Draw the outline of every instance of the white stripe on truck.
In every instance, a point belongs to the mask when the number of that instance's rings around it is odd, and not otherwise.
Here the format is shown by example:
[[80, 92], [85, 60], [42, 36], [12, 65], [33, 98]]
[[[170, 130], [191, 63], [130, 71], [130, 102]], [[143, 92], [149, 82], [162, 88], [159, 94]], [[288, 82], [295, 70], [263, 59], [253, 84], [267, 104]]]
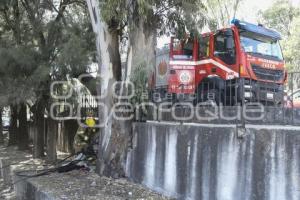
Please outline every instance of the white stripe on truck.
[[235, 77], [239, 77], [239, 74], [228, 67], [212, 59], [205, 59], [207, 60], [195, 61], [170, 61], [170, 65], [178, 65], [193, 66], [197, 65], [212, 64], [229, 73], [234, 75]]

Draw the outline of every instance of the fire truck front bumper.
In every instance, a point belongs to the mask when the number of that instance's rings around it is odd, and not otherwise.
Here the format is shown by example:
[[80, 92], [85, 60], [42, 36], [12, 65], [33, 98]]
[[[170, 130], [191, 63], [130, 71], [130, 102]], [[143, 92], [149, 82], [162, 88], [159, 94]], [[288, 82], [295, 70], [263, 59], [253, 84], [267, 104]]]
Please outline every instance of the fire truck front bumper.
[[175, 98], [175, 101], [178, 102], [192, 102], [194, 101], [196, 97], [195, 98], [195, 94], [187, 94], [181, 93], [179, 94], [174, 94]]
[[245, 79], [244, 82], [244, 89], [243, 87], [245, 101], [258, 102], [265, 103], [263, 102], [278, 104], [284, 101], [284, 89], [283, 85], [275, 83], [270, 83], [258, 81], [249, 80]]

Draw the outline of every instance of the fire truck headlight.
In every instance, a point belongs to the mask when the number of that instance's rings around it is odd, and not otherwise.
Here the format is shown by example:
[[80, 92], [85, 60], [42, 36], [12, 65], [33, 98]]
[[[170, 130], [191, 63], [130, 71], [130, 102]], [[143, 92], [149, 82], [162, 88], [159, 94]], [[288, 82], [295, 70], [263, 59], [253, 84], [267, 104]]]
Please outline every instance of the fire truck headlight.
[[191, 82], [192, 77], [191, 76], [190, 72], [186, 71], [184, 71], [180, 73], [179, 78], [182, 83], [187, 83]]

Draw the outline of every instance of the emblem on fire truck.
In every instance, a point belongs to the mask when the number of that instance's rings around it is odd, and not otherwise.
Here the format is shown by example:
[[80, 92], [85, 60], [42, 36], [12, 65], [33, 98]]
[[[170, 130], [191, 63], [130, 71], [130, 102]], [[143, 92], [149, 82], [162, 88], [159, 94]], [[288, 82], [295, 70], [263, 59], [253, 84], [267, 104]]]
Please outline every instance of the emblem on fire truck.
[[187, 83], [191, 82], [192, 77], [190, 72], [188, 71], [182, 71], [179, 76], [179, 79], [181, 83]]
[[160, 76], [165, 76], [167, 74], [168, 66], [166, 62], [167, 61], [161, 61], [161, 62], [158, 67], [158, 71]]

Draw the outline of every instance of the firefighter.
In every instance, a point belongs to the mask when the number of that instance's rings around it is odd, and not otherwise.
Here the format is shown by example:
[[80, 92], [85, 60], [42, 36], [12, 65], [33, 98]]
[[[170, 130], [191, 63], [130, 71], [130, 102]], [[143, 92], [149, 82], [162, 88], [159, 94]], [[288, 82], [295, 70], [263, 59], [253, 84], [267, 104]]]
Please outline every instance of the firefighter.
[[79, 127], [75, 136], [74, 141], [74, 146], [75, 152], [79, 152], [91, 145], [93, 139], [94, 139], [97, 132], [97, 129], [95, 128], [96, 122], [94, 118], [92, 113], [88, 113], [88, 116], [85, 121], [85, 126], [79, 126]]

